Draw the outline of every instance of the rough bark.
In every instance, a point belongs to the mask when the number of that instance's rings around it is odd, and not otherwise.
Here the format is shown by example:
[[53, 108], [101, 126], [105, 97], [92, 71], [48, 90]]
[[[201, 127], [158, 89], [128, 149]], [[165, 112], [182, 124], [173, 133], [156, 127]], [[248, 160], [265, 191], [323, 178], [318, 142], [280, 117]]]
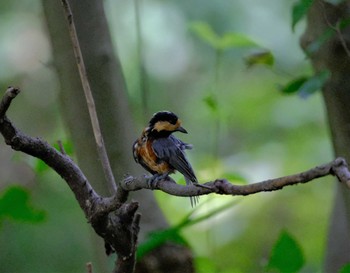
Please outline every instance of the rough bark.
[[[306, 50], [327, 31], [331, 31], [332, 35], [329, 39], [322, 43], [319, 49], [310, 53], [311, 60], [315, 70], [317, 72], [327, 69], [331, 72], [331, 76], [323, 88], [323, 94], [335, 155], [343, 157], [347, 160], [350, 160], [350, 109], [349, 105], [350, 101], [350, 58], [349, 54], [350, 42], [350, 28], [342, 23], [349, 19], [350, 13], [350, 1], [346, 1], [337, 6], [321, 1], [314, 1], [308, 15], [307, 28], [301, 40], [302, 47]], [[328, 243], [325, 260], [325, 272], [338, 272], [341, 267], [350, 261], [350, 191], [339, 183], [336, 188], [336, 192], [333, 211], [331, 216], [328, 237]]]

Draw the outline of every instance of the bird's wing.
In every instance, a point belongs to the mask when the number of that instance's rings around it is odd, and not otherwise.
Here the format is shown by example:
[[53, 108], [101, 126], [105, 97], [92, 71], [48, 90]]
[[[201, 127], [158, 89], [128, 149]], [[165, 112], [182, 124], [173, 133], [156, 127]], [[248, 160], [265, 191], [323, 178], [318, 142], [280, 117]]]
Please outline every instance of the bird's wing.
[[177, 146], [182, 150], [184, 150], [189, 149], [189, 150], [193, 148], [192, 144], [185, 143], [179, 139], [175, 137], [172, 135], [170, 135], [169, 138], [171, 138], [171, 139], [175, 144]]
[[186, 144], [174, 137], [169, 137], [167, 138], [161, 138], [154, 141], [152, 146], [154, 151], [159, 159], [167, 162], [173, 167], [184, 175], [188, 184], [188, 179], [193, 182], [197, 183], [197, 179], [192, 168], [185, 155], [183, 151], [186, 149], [182, 146]]

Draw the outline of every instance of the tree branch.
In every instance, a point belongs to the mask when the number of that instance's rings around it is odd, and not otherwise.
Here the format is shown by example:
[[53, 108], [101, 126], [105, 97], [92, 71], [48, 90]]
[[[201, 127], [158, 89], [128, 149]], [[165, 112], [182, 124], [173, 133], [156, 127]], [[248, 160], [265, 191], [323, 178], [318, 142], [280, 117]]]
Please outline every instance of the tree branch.
[[295, 185], [301, 183], [306, 183], [318, 178], [329, 175], [333, 175], [337, 177], [339, 181], [345, 184], [350, 188], [350, 174], [346, 160], [342, 158], [338, 158], [329, 163], [315, 167], [309, 170], [296, 174], [268, 180], [246, 185], [235, 185], [224, 179], [218, 179], [202, 184], [204, 186], [201, 187], [194, 185], [183, 186], [175, 183], [171, 178], [160, 181], [153, 188], [148, 182], [149, 177], [144, 176], [140, 177], [134, 177], [130, 176], [123, 180], [121, 185], [125, 191], [136, 191], [142, 189], [156, 189], [175, 196], [195, 196], [213, 193], [231, 195], [248, 195], [262, 192], [279, 190], [286, 186]]
[[279, 190], [286, 186], [309, 182], [317, 178], [329, 175], [335, 175], [339, 181], [350, 187], [350, 173], [346, 161], [342, 158], [338, 158], [331, 162], [297, 174], [246, 185], [235, 185], [222, 178], [197, 186], [183, 186], [176, 183], [170, 177], [157, 183], [155, 188], [150, 187], [148, 177], [127, 177], [121, 183], [122, 188], [111, 197], [103, 198], [96, 193], [80, 169], [69, 156], [55, 149], [42, 139], [30, 137], [19, 131], [5, 115], [12, 101], [21, 91], [17, 88], [9, 87], [0, 102], [0, 132], [3, 136], [6, 143], [14, 149], [33, 156], [42, 160], [59, 174], [66, 182], [73, 192], [86, 217], [94, 229], [105, 241], [107, 254], [116, 251], [117, 256], [115, 272], [133, 272], [135, 264], [135, 254], [139, 229], [140, 215], [136, 213], [138, 206], [138, 202], [125, 203], [126, 196], [123, 192], [134, 191], [142, 189], [158, 189], [175, 196], [195, 196], [213, 193], [231, 195], [247, 195], [265, 191], [272, 191]]
[[6, 144], [11, 146], [15, 150], [20, 151], [40, 159], [57, 172], [66, 182], [73, 192], [86, 217], [91, 224], [97, 234], [104, 238], [106, 245], [106, 252], [110, 253], [116, 250], [118, 257], [117, 261], [119, 268], [114, 272], [133, 272], [132, 270], [128, 271], [122, 271], [126, 268], [131, 269], [135, 266], [135, 255], [137, 239], [139, 228], [140, 215], [135, 213], [138, 207], [138, 202], [133, 202], [129, 204], [124, 203], [126, 196], [117, 191], [114, 196], [107, 198], [103, 198], [96, 193], [87, 179], [79, 168], [68, 155], [62, 153], [51, 146], [42, 139], [30, 137], [19, 131], [5, 115], [12, 101], [21, 91], [17, 88], [9, 87], [5, 93], [0, 103], [0, 132], [3, 136]]

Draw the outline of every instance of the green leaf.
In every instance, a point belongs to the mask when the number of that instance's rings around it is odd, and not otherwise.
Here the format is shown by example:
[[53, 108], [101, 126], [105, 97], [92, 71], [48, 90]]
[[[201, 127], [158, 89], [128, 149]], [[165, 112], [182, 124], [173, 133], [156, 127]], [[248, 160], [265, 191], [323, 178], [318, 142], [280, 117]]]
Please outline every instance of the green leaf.
[[274, 62], [274, 57], [271, 51], [265, 50], [263, 51], [251, 54], [245, 58], [245, 62], [248, 68], [252, 67], [253, 66], [261, 64], [264, 65], [271, 67], [273, 66]]
[[313, 2], [313, 0], [300, 0], [296, 3], [295, 3], [292, 9], [292, 30], [294, 31], [295, 26], [307, 13], [311, 6]]
[[224, 50], [227, 49], [239, 47], [246, 47], [257, 46], [257, 44], [252, 40], [250, 38], [243, 34], [237, 33], [227, 33], [223, 35], [218, 42], [218, 49]]
[[19, 221], [25, 221], [34, 223], [43, 221], [45, 218], [45, 212], [41, 210], [34, 209], [30, 204], [30, 195], [28, 191], [22, 187], [18, 186], [12, 186], [7, 189], [0, 198], [0, 221], [6, 218], [8, 218]]
[[307, 81], [303, 83], [299, 89], [299, 94], [302, 98], [306, 98], [317, 91], [321, 90], [321, 89], [330, 76], [330, 72], [327, 70], [325, 70], [321, 72], [308, 79]]
[[332, 29], [328, 28], [318, 37], [311, 43], [309, 44], [305, 50], [305, 52], [307, 55], [311, 55], [319, 50], [323, 44], [329, 40], [329, 39], [335, 35], [335, 31]]
[[339, 31], [340, 31], [346, 28], [350, 25], [350, 18], [339, 20], [335, 26], [330, 26], [312, 42], [309, 44], [305, 50], [305, 52], [308, 56], [311, 55], [316, 52], [330, 39], [334, 36], [337, 35], [337, 30], [336, 32], [334, 28], [335, 28]]
[[201, 273], [213, 272], [217, 272], [218, 270], [213, 260], [206, 257], [196, 257], [194, 261], [195, 263], [196, 272]]
[[269, 271], [284, 273], [294, 273], [299, 271], [303, 267], [304, 263], [304, 257], [301, 249], [299, 245], [295, 239], [291, 235], [285, 231], [282, 231], [279, 237], [272, 250], [272, 252], [266, 268]]
[[310, 77], [303, 76], [295, 79], [294, 79], [286, 84], [286, 85], [279, 88], [280, 91], [285, 94], [292, 94], [298, 92], [300, 88], [309, 78]]
[[329, 78], [331, 74], [328, 70], [325, 70], [319, 73], [318, 73], [311, 77], [302, 76], [291, 81], [284, 86], [279, 88], [282, 93], [289, 94], [298, 93], [302, 98], [306, 98], [312, 94], [320, 90]]
[[340, 269], [339, 273], [350, 273], [350, 263], [349, 263], [345, 265]]
[[[187, 227], [201, 222], [208, 219], [213, 216], [237, 204], [238, 198], [232, 202], [228, 203], [205, 214], [195, 218], [191, 216], [193, 216], [194, 211], [187, 214], [179, 223], [174, 226], [167, 229], [151, 233], [147, 239], [142, 243], [138, 246], [137, 253], [137, 259], [141, 259], [145, 255], [154, 249], [168, 241], [175, 242], [179, 244], [188, 245], [187, 241], [180, 234], [181, 230]], [[198, 207], [205, 203], [201, 203]]]
[[210, 45], [213, 49], [220, 50], [224, 50], [237, 47], [241, 47], [258, 46], [255, 42], [245, 35], [238, 33], [227, 33], [222, 36], [217, 35], [214, 31], [211, 26], [204, 22], [195, 22], [190, 25], [190, 30], [194, 33], [203, 41]]
[[171, 228], [151, 233], [149, 236], [143, 243], [139, 244], [136, 255], [138, 260], [139, 260], [154, 249], [162, 245], [166, 242], [174, 242], [178, 244], [187, 245], [189, 245], [188, 244], [184, 238], [179, 234], [179, 229], [175, 227], [171, 227]]
[[218, 102], [214, 94], [211, 94], [207, 95], [207, 96], [203, 98], [203, 100], [208, 108], [213, 112], [216, 113], [218, 110]]
[[211, 26], [204, 22], [195, 22], [190, 25], [190, 30], [196, 34], [201, 40], [207, 43], [212, 47], [216, 49], [218, 45], [220, 39], [211, 27]]

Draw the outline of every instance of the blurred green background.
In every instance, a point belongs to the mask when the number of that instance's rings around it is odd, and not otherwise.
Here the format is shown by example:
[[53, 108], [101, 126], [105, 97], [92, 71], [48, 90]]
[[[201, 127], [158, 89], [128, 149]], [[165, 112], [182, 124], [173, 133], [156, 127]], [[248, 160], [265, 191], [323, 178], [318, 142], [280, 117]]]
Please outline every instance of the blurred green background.
[[[309, 62], [299, 47], [299, 39], [304, 27], [301, 21], [292, 32], [291, 14], [294, 1], [267, 0], [225, 1], [171, 1], [139, 0], [144, 60], [148, 77], [149, 99], [146, 105], [149, 113], [167, 109], [178, 114], [189, 133], [180, 137], [195, 146], [188, 154], [200, 181], [205, 182], [221, 177], [231, 178], [233, 183], [254, 182], [299, 172], [333, 159], [320, 93], [305, 98], [283, 94], [279, 88], [296, 77], [312, 74]], [[231, 208], [204, 221], [184, 229], [182, 233], [192, 246], [197, 260], [198, 272], [262, 272], [270, 256], [272, 249], [282, 230], [287, 230], [298, 243], [304, 254], [305, 264], [301, 272], [321, 272], [329, 214], [333, 193], [333, 178], [323, 178], [311, 183], [288, 188], [272, 193], [263, 193], [245, 197], [213, 196], [202, 197], [200, 206], [194, 215], [202, 215], [233, 200], [238, 200]], [[97, 262], [93, 247], [89, 239], [91, 229], [69, 189], [59, 176], [41, 165], [37, 160], [13, 151], [5, 143], [0, 143], [0, 200], [4, 200], [6, 188], [14, 184], [23, 186], [30, 192], [28, 204], [43, 217], [32, 219], [4, 217], [0, 219], [0, 272], [85, 272], [85, 262]], [[57, 78], [51, 64], [51, 52], [40, 1], [13, 0], [0, 2], [0, 91], [10, 85], [19, 86], [23, 91], [10, 108], [8, 115], [18, 128], [32, 136], [41, 136], [53, 145], [59, 140], [69, 143], [61, 120], [57, 96], [58, 90]], [[149, 118], [143, 115], [140, 85], [134, 1], [105, 0], [106, 11], [117, 52], [122, 62], [134, 117], [139, 132]], [[242, 46], [231, 45], [218, 52], [196, 29], [196, 25], [209, 26], [219, 38], [227, 34], [242, 34], [256, 45]], [[170, 223], [177, 224], [191, 209], [188, 200], [156, 192], [156, 196]], [[274, 63], [247, 66], [246, 59], [263, 50], [272, 54]]]

